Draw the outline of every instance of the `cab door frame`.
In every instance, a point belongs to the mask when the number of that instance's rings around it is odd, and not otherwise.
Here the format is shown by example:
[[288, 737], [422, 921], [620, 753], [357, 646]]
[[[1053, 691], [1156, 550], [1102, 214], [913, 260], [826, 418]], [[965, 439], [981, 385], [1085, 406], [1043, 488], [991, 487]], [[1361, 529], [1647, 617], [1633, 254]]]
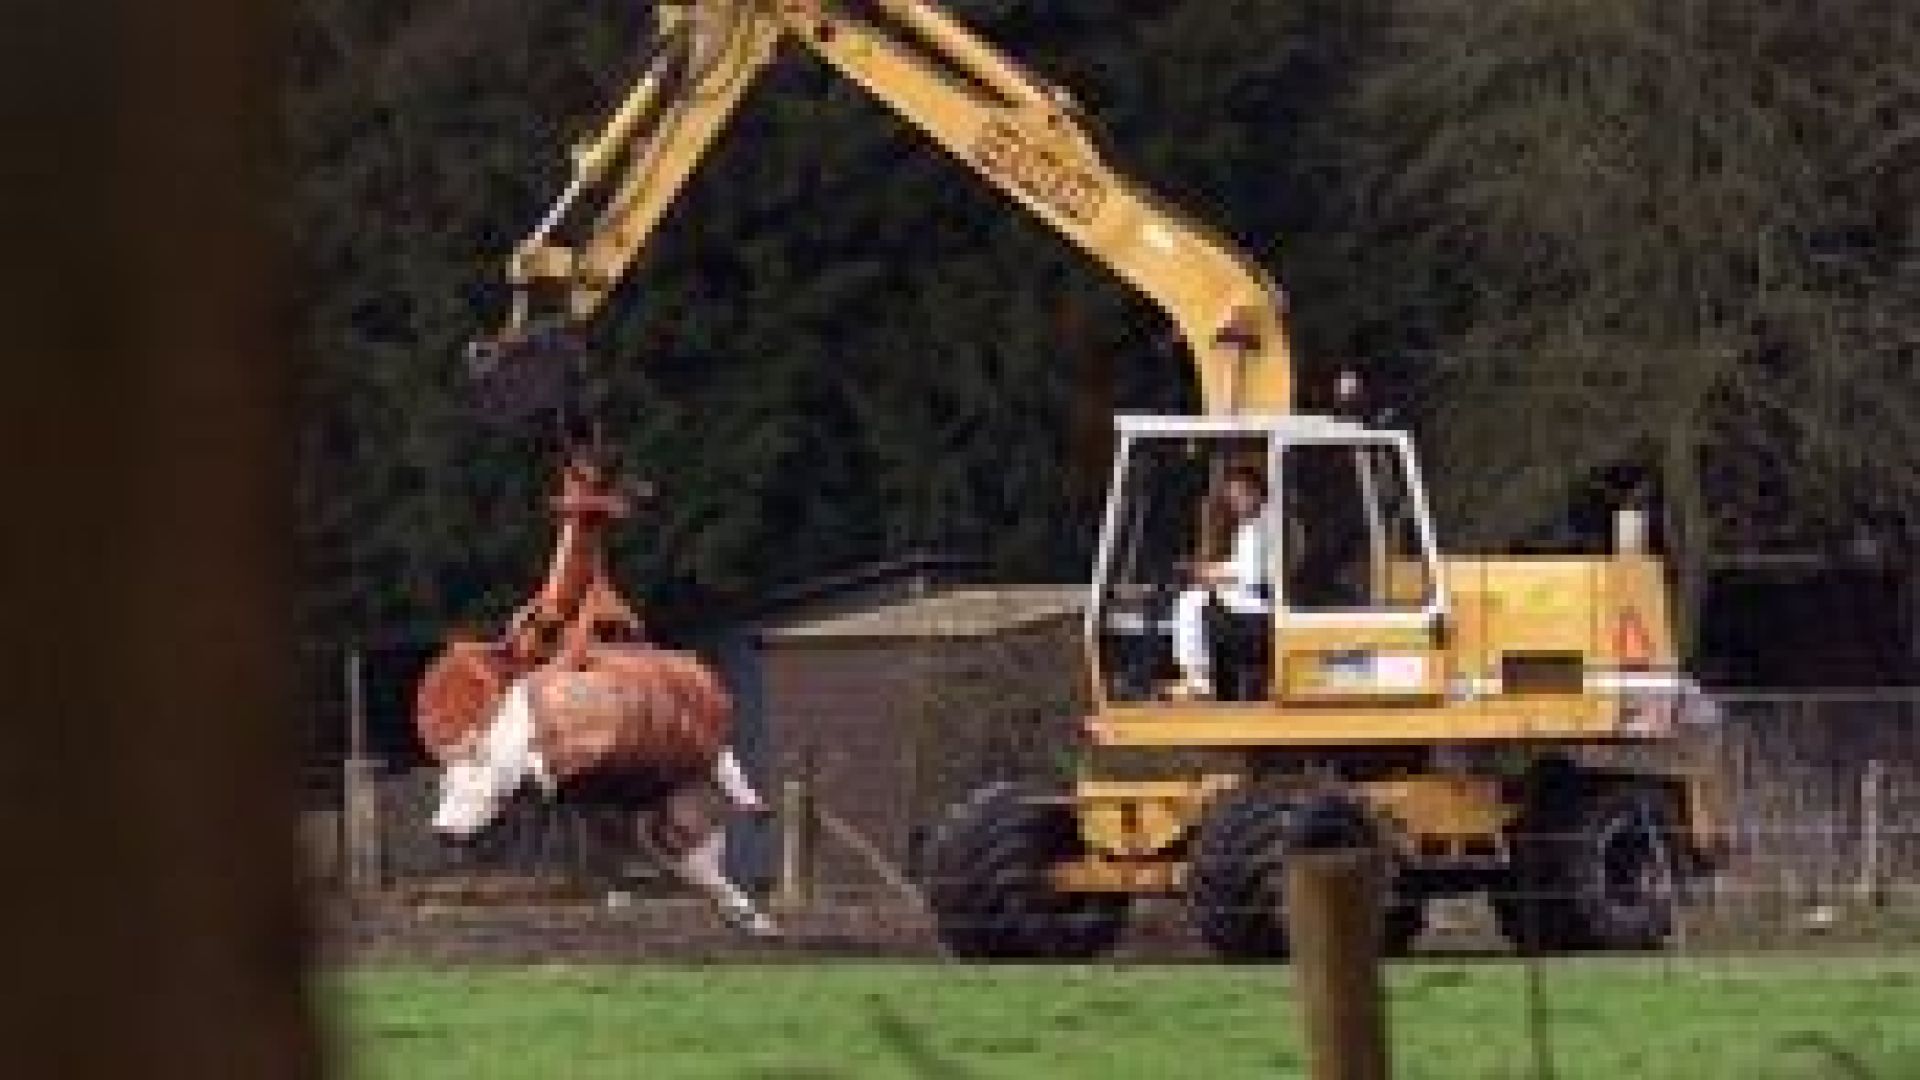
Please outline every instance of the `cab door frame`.
[[[1290, 602], [1286, 572], [1287, 547], [1293, 539], [1285, 527], [1278, 530], [1270, 573], [1274, 582], [1273, 701], [1283, 704], [1308, 705], [1358, 704], [1401, 698], [1435, 699], [1444, 695], [1449, 674], [1443, 629], [1449, 614], [1448, 589], [1424, 479], [1410, 436], [1403, 432], [1368, 428], [1347, 422], [1313, 418], [1314, 423], [1280, 423], [1272, 432], [1270, 475], [1276, 478], [1275, 497], [1284, 499], [1288, 484], [1287, 449], [1304, 446], [1348, 447], [1359, 453], [1370, 447], [1386, 447], [1402, 471], [1413, 514], [1419, 558], [1425, 570], [1426, 596], [1418, 608], [1389, 608], [1376, 605], [1302, 609]], [[1377, 478], [1361, 477], [1370, 558], [1383, 552], [1386, 525]]]
[[[1389, 446], [1402, 468], [1413, 503], [1421, 560], [1427, 571], [1428, 596], [1418, 609], [1390, 609], [1364, 606], [1334, 609], [1296, 610], [1286, 600], [1285, 549], [1290, 539], [1281, 528], [1272, 549], [1279, 561], [1268, 568], [1275, 585], [1275, 619], [1304, 627], [1335, 625], [1404, 628], [1428, 626], [1448, 614], [1447, 589], [1426, 487], [1410, 436], [1400, 431], [1370, 429], [1344, 424], [1336, 430], [1273, 431], [1270, 446], [1269, 475], [1277, 479], [1273, 485], [1275, 496], [1283, 496], [1289, 481], [1285, 465], [1285, 449], [1294, 446], [1346, 446], [1357, 450], [1370, 446]], [[1377, 491], [1370, 496], [1366, 510], [1372, 531], [1382, 528]]]
[[[1082, 628], [1094, 701], [1125, 706], [1109, 700], [1100, 647], [1127, 498], [1140, 495], [1129, 490], [1132, 460], [1142, 440], [1177, 438], [1206, 439], [1265, 438], [1272, 499], [1283, 499], [1287, 479], [1284, 462], [1286, 448], [1307, 445], [1387, 448], [1403, 472], [1412, 503], [1420, 557], [1426, 571], [1428, 593], [1419, 609], [1397, 610], [1368, 607], [1297, 611], [1288, 603], [1284, 567], [1288, 540], [1284, 526], [1268, 547], [1269, 573], [1273, 586], [1272, 702], [1287, 701], [1288, 652], [1327, 651], [1421, 652], [1431, 676], [1424, 680], [1417, 697], [1441, 692], [1445, 678], [1441, 628], [1449, 614], [1447, 583], [1425, 483], [1410, 435], [1329, 417], [1308, 415], [1179, 416], [1124, 414], [1116, 417], [1117, 446]], [[1372, 529], [1381, 529], [1377, 490], [1366, 509]], [[1308, 695], [1311, 700], [1349, 700], [1354, 694]]]

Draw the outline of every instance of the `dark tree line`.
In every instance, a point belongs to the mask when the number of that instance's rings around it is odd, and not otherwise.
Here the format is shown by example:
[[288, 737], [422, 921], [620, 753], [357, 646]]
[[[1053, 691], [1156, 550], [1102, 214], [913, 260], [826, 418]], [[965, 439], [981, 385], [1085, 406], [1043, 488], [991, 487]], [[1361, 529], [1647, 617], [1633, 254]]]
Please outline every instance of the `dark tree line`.
[[[1449, 533], [1483, 545], [1550, 536], [1598, 482], [1656, 501], [1687, 567], [1727, 544], [1828, 541], [1862, 523], [1900, 543], [1915, 530], [1917, 257], [1916, 17], [1892, 0], [1696, 2], [1117, 0], [972, 0], [956, 10], [1082, 100], [1134, 174], [1215, 222], [1268, 261], [1288, 284], [1309, 398], [1337, 366], [1356, 365], [1429, 442]], [[1192, 409], [1187, 368], [1165, 327], [1138, 300], [873, 103], [796, 52], [768, 74], [595, 332], [591, 395], [627, 462], [662, 492], [620, 548], [621, 575], [660, 605], [710, 610], [780, 584], [920, 548], [974, 553], [1005, 579], [1071, 580], [1086, 572], [1099, 447], [1087, 424], [1112, 408]], [[546, 449], [539, 435], [490, 429], [464, 405], [460, 346], [499, 317], [499, 262], [564, 180], [565, 147], [588, 131], [637, 65], [646, 13], [620, 0], [302, 0], [285, 100], [290, 182], [285, 219], [303, 285], [298, 312], [309, 357], [301, 451], [310, 630], [320, 636], [494, 614], [529, 585], [543, 551]]]

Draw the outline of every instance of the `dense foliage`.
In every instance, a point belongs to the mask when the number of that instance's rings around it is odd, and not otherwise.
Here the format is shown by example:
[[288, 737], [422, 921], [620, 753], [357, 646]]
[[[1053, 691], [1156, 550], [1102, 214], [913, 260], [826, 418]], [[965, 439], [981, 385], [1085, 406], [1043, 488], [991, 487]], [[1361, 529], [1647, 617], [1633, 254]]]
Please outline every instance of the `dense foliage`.
[[[1915, 16], [1892, 0], [1661, 3], [1657, 0], [1303, 0], [972, 0], [952, 7], [1081, 100], [1132, 172], [1242, 240], [1288, 282], [1308, 386], [1355, 362], [1432, 443], [1450, 532], [1481, 542], [1553, 536], [1597, 481], [1634, 487], [1664, 507], [1681, 550], [1792, 539], [1828, 543], [1842, 521], [1896, 540], [1914, 531], [1920, 404], [1911, 363], [1920, 313], [1920, 151]], [[764, 80], [596, 331], [592, 394], [629, 464], [662, 494], [620, 550], [622, 575], [660, 602], [715, 603], [871, 559], [929, 547], [977, 554], [1006, 579], [1070, 580], [1084, 573], [1103, 463], [1087, 423], [1114, 407], [1190, 409], [1187, 371], [1164, 326], [1132, 296], [851, 87], [792, 54]], [[460, 345], [499, 317], [499, 262], [564, 179], [565, 153], [634, 72], [647, 17], [632, 0], [301, 0], [285, 101], [291, 185], [284, 218], [303, 282], [297, 313], [310, 358], [300, 434], [310, 630], [329, 635], [498, 613], [540, 564], [546, 445], [484, 425], [463, 402]]]

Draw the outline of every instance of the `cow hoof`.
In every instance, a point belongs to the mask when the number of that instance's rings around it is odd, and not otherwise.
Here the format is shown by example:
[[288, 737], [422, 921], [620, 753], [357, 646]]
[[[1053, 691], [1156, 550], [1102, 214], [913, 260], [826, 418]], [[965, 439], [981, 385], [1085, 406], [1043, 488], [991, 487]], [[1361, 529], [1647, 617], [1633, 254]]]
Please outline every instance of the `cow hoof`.
[[784, 931], [766, 915], [757, 911], [731, 911], [722, 913], [723, 920], [735, 930], [749, 937], [762, 940], [777, 940], [785, 937]]

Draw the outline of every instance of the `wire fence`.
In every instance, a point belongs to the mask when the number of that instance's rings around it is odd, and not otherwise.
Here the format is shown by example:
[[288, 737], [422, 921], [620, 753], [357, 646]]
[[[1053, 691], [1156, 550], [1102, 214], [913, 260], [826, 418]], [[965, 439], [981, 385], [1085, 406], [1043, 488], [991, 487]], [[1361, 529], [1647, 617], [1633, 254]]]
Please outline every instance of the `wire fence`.
[[[1712, 778], [1723, 857], [1711, 873], [1683, 888], [1669, 878], [1674, 916], [1654, 947], [1612, 952], [1542, 945], [1515, 930], [1486, 894], [1436, 897], [1424, 905], [1422, 925], [1372, 990], [1389, 1015], [1377, 1054], [1400, 1077], [1502, 1076], [1538, 1080], [1600, 1075], [1887, 1078], [1920, 1076], [1920, 1040], [1906, 1035], [1920, 1017], [1920, 895], [1920, 691], [1718, 695], [1721, 719], [1656, 752]], [[835, 994], [878, 1002], [871, 979], [903, 979], [953, 959], [923, 890], [911, 834], [894, 827], [982, 776], [943, 775], [940, 790], [842, 783], [845, 764], [810, 755], [769, 756], [758, 779], [779, 813], [732, 823], [730, 874], [760, 896], [787, 933], [774, 943], [744, 939], [666, 870], [583, 810], [523, 794], [479, 847], [454, 858], [428, 833], [437, 775], [401, 731], [381, 730], [371, 713], [405, 706], [341, 677], [335, 706], [363, 726], [319, 739], [345, 758], [315, 768], [306, 822], [314, 887], [325, 898], [324, 954], [362, 969], [438, 967], [463, 988], [508, 964], [584, 972], [609, 963], [746, 965], [755, 982], [725, 985], [752, 1010], [767, 963], [813, 965], [807, 998], [829, 1015]], [[1192, 1002], [1205, 986], [1211, 1011], [1231, 1010], [1261, 973], [1222, 965], [1185, 895], [1136, 899], [1113, 948], [1093, 958], [1100, 975], [993, 967], [976, 973], [992, 998], [1045, 994], [1045, 1008], [1001, 1032], [1004, 1045], [1041, 1051], [1101, 1031], [1120, 1039], [1112, 1000]], [[1296, 1026], [1316, 994], [1307, 956], [1296, 954], [1266, 991], [1266, 1013], [1239, 1006], [1247, 1024], [1217, 1046], [1190, 1048], [1212, 1076], [1299, 1075]], [[876, 1012], [872, 1026], [885, 1076], [1038, 1075], [1007, 1063], [975, 1071], [982, 1056], [935, 1004]], [[1099, 1000], [1065, 1035], [1047, 1026], [1078, 993]], [[819, 1075], [869, 1075], [851, 1066]]]
[[[1724, 859], [1714, 871], [1684, 891], [1668, 946], [1671, 953], [1705, 955], [1801, 948], [1879, 947], [1920, 952], [1920, 691], [1718, 695], [1722, 720], [1657, 751], [1707, 774], [1715, 782]], [[380, 664], [318, 654], [315, 671], [334, 668], [333, 693], [319, 695], [303, 834], [314, 887], [321, 896], [470, 906], [550, 904], [624, 918], [623, 948], [634, 948], [634, 920], [656, 919], [657, 945], [720, 940], [707, 932], [710, 918], [669, 873], [582, 810], [527, 795], [517, 798], [481, 847], [454, 858], [429, 832], [436, 772], [411, 741], [403, 693], [369, 690]], [[728, 872], [748, 890], [780, 901], [792, 922], [849, 951], [937, 950], [915, 867], [918, 832], [899, 823], [928, 819], [956, 792], [995, 776], [943, 777], [951, 791], [876, 788], [840, 783], [831, 762], [775, 755], [761, 764], [760, 784], [782, 813], [731, 823]], [[1459, 955], [1496, 953], [1510, 948], [1492, 908], [1479, 899], [1441, 898], [1429, 902], [1417, 951]], [[1180, 898], [1137, 902], [1118, 956], [1152, 960], [1206, 956]]]

